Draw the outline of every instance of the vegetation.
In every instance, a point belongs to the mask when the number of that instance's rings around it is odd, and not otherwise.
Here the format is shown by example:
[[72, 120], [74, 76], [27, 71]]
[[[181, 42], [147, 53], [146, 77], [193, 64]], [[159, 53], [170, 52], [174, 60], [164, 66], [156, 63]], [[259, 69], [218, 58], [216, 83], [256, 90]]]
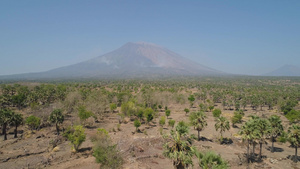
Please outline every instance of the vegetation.
[[225, 117], [221, 116], [220, 117], [216, 119], [215, 128], [217, 132], [220, 128], [221, 140], [221, 144], [223, 140], [223, 132], [225, 132], [225, 131], [230, 129], [229, 121], [225, 118]]
[[4, 140], [7, 140], [7, 127], [9, 124], [11, 120], [13, 113], [10, 109], [1, 109], [0, 112], [0, 123], [2, 126], [2, 133], [4, 136]]
[[222, 158], [221, 156], [211, 151], [209, 151], [205, 153], [197, 152], [196, 155], [197, 159], [198, 157], [199, 166], [200, 168], [205, 169], [225, 169], [229, 168], [228, 163], [228, 162], [223, 159]]
[[168, 121], [168, 125], [173, 128], [175, 124], [175, 120], [171, 119]]
[[213, 116], [217, 118], [220, 117], [221, 114], [221, 110], [219, 109], [214, 109], [212, 113], [213, 113]]
[[85, 130], [82, 125], [78, 125], [76, 126], [75, 126], [66, 131], [66, 133], [64, 134], [71, 143], [75, 152], [78, 152], [80, 145], [84, 142], [86, 138]]
[[165, 114], [167, 117], [168, 119], [168, 115], [169, 117], [171, 112], [168, 108], [166, 111], [165, 109]]
[[165, 124], [166, 119], [165, 116], [161, 116], [160, 121], [159, 119], [159, 124], [163, 127]]
[[295, 149], [295, 153], [294, 158], [293, 158], [296, 163], [298, 160], [297, 152], [298, 148], [299, 146], [300, 148], [300, 126], [295, 124], [294, 124], [289, 128], [288, 133], [288, 140]]
[[13, 112], [11, 119], [11, 124], [15, 126], [14, 134], [14, 138], [17, 138], [18, 128], [19, 126], [23, 124], [23, 116], [22, 114], [18, 114]]
[[136, 131], [138, 131], [138, 129], [141, 125], [141, 123], [137, 118], [134, 122], [134, 126], [136, 127]]
[[41, 121], [41, 120], [40, 118], [33, 115], [30, 116], [26, 118], [26, 122], [25, 122], [31, 129], [32, 130], [37, 130], [40, 125]]
[[173, 166], [178, 169], [188, 168], [188, 166], [193, 165], [193, 163], [192, 158], [195, 153], [195, 148], [187, 141], [182, 138], [182, 134], [180, 134], [177, 130], [176, 132], [172, 130], [171, 131], [170, 136], [166, 138], [165, 137], [166, 142], [163, 147], [164, 147], [163, 155], [168, 158], [170, 158], [173, 162]]
[[190, 119], [190, 123], [194, 128], [194, 129], [198, 131], [198, 141], [200, 141], [200, 132], [207, 126], [206, 115], [202, 112], [194, 112], [190, 114], [189, 119]]
[[55, 123], [57, 134], [58, 136], [59, 134], [59, 124], [62, 124], [64, 120], [64, 115], [62, 114], [62, 110], [60, 109], [56, 109], [51, 113], [49, 118], [50, 122]]
[[121, 167], [123, 163], [123, 159], [119, 152], [117, 148], [117, 145], [112, 144], [112, 141], [109, 136], [107, 131], [104, 129], [98, 129], [98, 131], [95, 140], [94, 138], [93, 155], [96, 159], [96, 162], [101, 164], [101, 168], [114, 169], [116, 169], [121, 168]]
[[283, 127], [282, 122], [279, 116], [275, 115], [273, 115], [268, 119], [269, 121], [271, 126], [270, 130], [270, 134], [272, 143], [272, 147], [271, 151], [274, 152], [274, 142], [275, 142], [277, 137], [281, 135], [282, 135], [283, 131], [284, 131]]

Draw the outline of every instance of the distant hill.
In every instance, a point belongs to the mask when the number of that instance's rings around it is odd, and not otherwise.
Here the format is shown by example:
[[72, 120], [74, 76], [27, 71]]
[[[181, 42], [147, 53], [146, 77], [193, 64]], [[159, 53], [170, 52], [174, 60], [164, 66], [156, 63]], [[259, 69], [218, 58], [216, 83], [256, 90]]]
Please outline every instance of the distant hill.
[[223, 75], [224, 73], [189, 60], [169, 50], [158, 45], [144, 42], [139, 42], [135, 43], [129, 42], [118, 49], [98, 57], [82, 62], [68, 66], [62, 67], [44, 72], [13, 75], [0, 77], [2, 79], [18, 79], [63, 78], [94, 78], [117, 77], [117, 78], [154, 76], [155, 77], [159, 76], [160, 77], [176, 75]]
[[292, 65], [285, 65], [273, 71], [263, 75], [267, 76], [300, 76], [300, 67], [299, 67]]

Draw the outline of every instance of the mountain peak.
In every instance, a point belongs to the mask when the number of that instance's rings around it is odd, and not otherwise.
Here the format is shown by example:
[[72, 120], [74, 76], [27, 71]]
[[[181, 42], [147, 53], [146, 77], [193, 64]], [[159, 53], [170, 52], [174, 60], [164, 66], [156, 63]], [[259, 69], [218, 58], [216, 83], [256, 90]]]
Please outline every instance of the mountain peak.
[[28, 78], [78, 78], [87, 77], [91, 78], [112, 77], [119, 77], [123, 78], [128, 77], [164, 76], [185, 75], [191, 76], [200, 75], [223, 75], [224, 73], [194, 62], [178, 54], [156, 44], [145, 42], [129, 42], [121, 47], [113, 51], [93, 59], [72, 65], [55, 69], [45, 72], [38, 73], [31, 75], [23, 76]]

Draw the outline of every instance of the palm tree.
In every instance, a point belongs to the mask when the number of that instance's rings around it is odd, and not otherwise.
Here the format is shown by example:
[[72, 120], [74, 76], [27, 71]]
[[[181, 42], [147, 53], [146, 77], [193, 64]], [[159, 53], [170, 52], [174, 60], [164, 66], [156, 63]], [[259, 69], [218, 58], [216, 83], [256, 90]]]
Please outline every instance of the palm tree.
[[259, 158], [261, 161], [262, 151], [262, 144], [266, 142], [266, 140], [265, 142], [267, 136], [270, 132], [271, 130], [271, 126], [270, 122], [266, 119], [257, 119], [259, 120], [255, 120], [255, 125], [256, 123], [255, 127], [257, 131], [259, 143], [260, 147]]
[[64, 119], [64, 115], [63, 115], [61, 110], [59, 109], [55, 109], [50, 115], [49, 120], [53, 123], [55, 123], [56, 127], [57, 135], [59, 135], [59, 127], [58, 125], [63, 123]]
[[193, 128], [198, 131], [198, 141], [200, 141], [200, 131], [201, 131], [207, 126], [206, 115], [202, 112], [195, 112], [191, 113], [189, 117], [191, 125], [195, 127]]
[[192, 157], [195, 153], [195, 148], [187, 141], [182, 139], [180, 134], [179, 133], [179, 132], [171, 130], [171, 134], [169, 137], [165, 138], [168, 141], [164, 144], [163, 148], [164, 147], [163, 155], [168, 158], [170, 158], [173, 162], [173, 166], [177, 169], [183, 169], [188, 168], [189, 165], [193, 165]]
[[217, 132], [220, 128], [221, 139], [221, 143], [223, 140], [223, 132], [225, 132], [225, 131], [230, 129], [229, 121], [225, 118], [225, 117], [221, 116], [220, 117], [216, 119], [215, 128]]
[[23, 124], [23, 115], [21, 114], [17, 114], [13, 112], [12, 114], [11, 121], [12, 123], [15, 127], [14, 134], [14, 138], [17, 138], [17, 129], [19, 125]]
[[7, 127], [11, 121], [11, 119], [13, 112], [9, 109], [1, 109], [0, 112], [0, 123], [2, 126], [2, 133], [4, 136], [4, 140], [7, 140], [7, 131], [6, 133]]
[[271, 151], [273, 154], [274, 150], [274, 142], [275, 142], [277, 137], [281, 134], [282, 134], [283, 130], [283, 127], [280, 117], [276, 115], [272, 115], [269, 119], [269, 121], [271, 125], [271, 129], [270, 134], [272, 143], [272, 147]]
[[294, 163], [295, 162], [297, 162], [298, 161], [297, 152], [298, 147], [300, 147], [300, 126], [295, 124], [294, 124], [289, 128], [288, 133], [288, 140], [295, 149]]
[[254, 140], [255, 136], [255, 130], [253, 130], [254, 128], [254, 124], [252, 119], [248, 121], [243, 125], [242, 125], [240, 130], [239, 133], [242, 137], [243, 141], [247, 141], [247, 160], [249, 164], [250, 161], [250, 155], [249, 153], [250, 143]]

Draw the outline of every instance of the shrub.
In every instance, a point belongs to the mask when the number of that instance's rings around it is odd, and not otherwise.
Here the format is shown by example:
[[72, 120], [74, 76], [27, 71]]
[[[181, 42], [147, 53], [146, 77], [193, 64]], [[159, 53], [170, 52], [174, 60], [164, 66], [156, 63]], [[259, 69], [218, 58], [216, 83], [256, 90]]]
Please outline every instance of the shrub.
[[141, 123], [137, 118], [134, 122], [134, 126], [136, 127], [136, 131], [138, 131], [138, 127], [142, 126], [141, 125]]
[[78, 109], [78, 114], [81, 121], [84, 121], [90, 117], [93, 116], [93, 113], [89, 111], [86, 110], [85, 106], [80, 106]]
[[214, 109], [212, 113], [213, 113], [213, 116], [217, 118], [218, 116], [219, 118], [221, 114], [221, 110], [219, 109]]
[[63, 136], [66, 136], [69, 141], [70, 141], [73, 146], [73, 149], [77, 152], [78, 152], [80, 145], [84, 142], [86, 138], [85, 129], [84, 130], [83, 126], [79, 125], [78, 126], [74, 126], [74, 127], [68, 130], [67, 131], [65, 135]]
[[175, 124], [175, 120], [170, 119], [168, 122], [168, 125], [172, 127], [173, 128]]
[[165, 124], [165, 116], [161, 116], [160, 121], [159, 119], [159, 124], [162, 126], [166, 125]]
[[41, 119], [40, 118], [33, 115], [32, 115], [27, 118], [25, 123], [32, 129], [30, 130], [37, 129], [38, 129], [39, 125], [40, 127]]
[[171, 112], [168, 108], [168, 110], [165, 110], [165, 114], [167, 117], [168, 119], [168, 115], [169, 117]]

